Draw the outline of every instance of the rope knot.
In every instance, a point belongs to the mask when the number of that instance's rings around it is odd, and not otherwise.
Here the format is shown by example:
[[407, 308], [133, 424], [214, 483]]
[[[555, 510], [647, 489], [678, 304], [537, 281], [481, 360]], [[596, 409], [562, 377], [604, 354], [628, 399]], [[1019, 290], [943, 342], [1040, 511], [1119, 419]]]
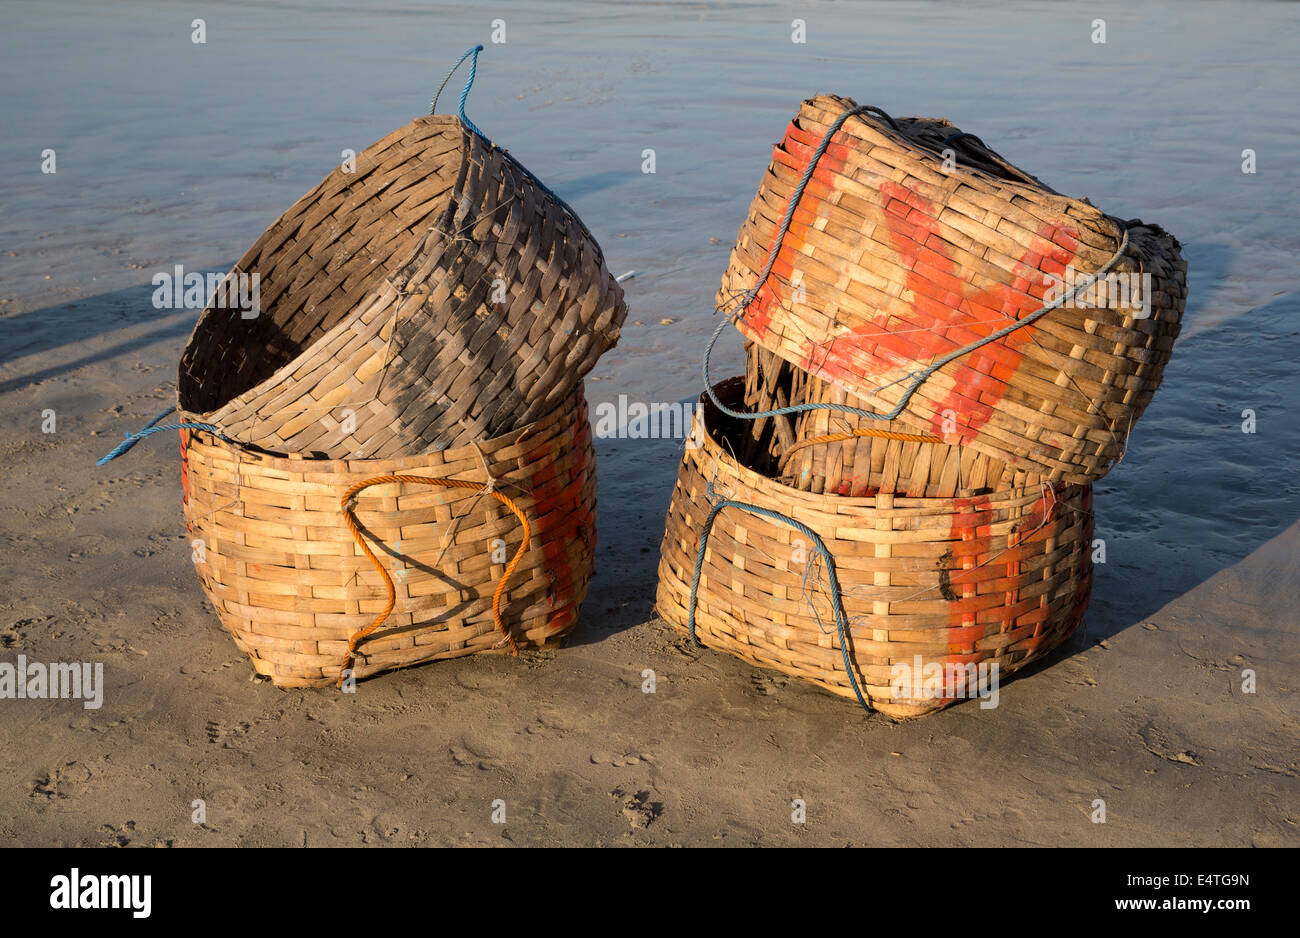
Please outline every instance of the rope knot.
[[471, 445], [474, 447], [475, 451], [479, 458], [486, 480], [482, 490], [483, 494], [491, 494], [497, 491], [499, 481], [492, 471], [489, 463], [485, 454], [477, 441], [472, 441]]
[[1058, 503], [1056, 488], [1054, 484], [1045, 481], [1041, 483], [1042, 489], [1042, 494], [1041, 499], [1044, 504], [1044, 525], [1053, 519], [1055, 509]]
[[715, 506], [731, 499], [734, 494], [727, 485], [717, 485], [716, 472], [716, 466], [714, 477], [707, 483], [705, 492], [707, 500], [711, 506]]

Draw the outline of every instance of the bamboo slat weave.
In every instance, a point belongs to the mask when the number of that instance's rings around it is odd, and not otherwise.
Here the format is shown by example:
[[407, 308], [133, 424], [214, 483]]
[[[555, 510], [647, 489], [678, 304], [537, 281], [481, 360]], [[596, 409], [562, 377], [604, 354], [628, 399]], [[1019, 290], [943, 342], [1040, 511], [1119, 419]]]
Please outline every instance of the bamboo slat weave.
[[[228, 444], [202, 431], [182, 431], [185, 508], [199, 579], [219, 618], [259, 671], [279, 686], [324, 686], [337, 681], [350, 637], [371, 623], [387, 599], [379, 573], [363, 554], [344, 522], [339, 499], [352, 485], [378, 475], [407, 474], [485, 482], [490, 473], [497, 490], [510, 496], [530, 520], [531, 541], [503, 596], [503, 623], [522, 647], [556, 643], [575, 623], [593, 569], [596, 507], [595, 455], [581, 385], [554, 411], [537, 422], [476, 445], [393, 459], [332, 460], [273, 456]], [[505, 650], [492, 615], [492, 595], [523, 534], [519, 520], [498, 501], [479, 491], [384, 483], [362, 490], [355, 498], [353, 516], [396, 585], [397, 604], [380, 629], [360, 643], [352, 670], [357, 678], [431, 660]]]
[[[687, 448], [670, 505], [659, 570], [657, 610], [672, 626], [686, 628], [692, 579], [701, 533], [711, 505], [709, 494], [778, 510], [805, 523], [823, 539], [834, 558], [851, 632], [850, 656], [870, 705], [893, 717], [914, 717], [939, 709], [960, 697], [952, 684], [896, 697], [892, 689], [901, 667], [932, 666], [998, 665], [1000, 679], [1057, 647], [1082, 621], [1091, 586], [1091, 486], [1050, 484], [966, 498], [857, 497], [818, 495], [787, 487], [741, 464], [731, 453], [747, 431], [721, 415], [704, 397], [704, 412], [696, 419], [697, 446]], [[757, 665], [802, 678], [842, 696], [852, 696], [836, 634], [825, 571], [814, 567], [815, 554], [800, 532], [778, 522], [730, 507], [719, 513], [709, 538], [698, 595], [696, 630], [702, 643]], [[718, 385], [719, 397], [734, 407], [744, 392], [740, 379]]]
[[848, 118], [817, 163], [765, 284], [758, 283], [788, 204], [820, 141], [852, 100], [822, 94], [803, 103], [775, 153], [743, 225], [716, 300], [721, 308], [738, 313], [745, 291], [758, 290], [736, 325], [745, 336], [817, 377], [843, 388], [881, 412], [891, 412], [918, 369], [1034, 311], [1113, 258], [1127, 230], [1128, 243], [1102, 288], [946, 365], [922, 384], [898, 418], [902, 426], [947, 437], [944, 424], [955, 425], [955, 440], [1020, 471], [1075, 484], [1099, 479], [1121, 455], [1130, 428], [1148, 404], [1161, 378], [1179, 328], [1186, 295], [1186, 267], [1177, 241], [1157, 226], [1111, 218], [1083, 200], [1061, 196], [980, 143], [942, 120], [915, 118], [897, 120], [898, 130], [871, 113]]
[[560, 407], [602, 353], [615, 344], [626, 312], [622, 291], [607, 270], [599, 247], [581, 221], [507, 153], [470, 131], [454, 116], [419, 117], [356, 155], [354, 171], [337, 168], [271, 225], [231, 272], [259, 276], [261, 308], [256, 318], [245, 318], [237, 304], [219, 299], [203, 312], [181, 360], [177, 399], [183, 419], [217, 425], [229, 438], [273, 452], [353, 459], [416, 455], [506, 433]]
[[[780, 418], [764, 418], [752, 422], [745, 455], [772, 477], [789, 486], [814, 493], [867, 496], [879, 493], [926, 497], [977, 496], [998, 490], [1036, 487], [1045, 477], [1019, 470], [972, 447], [946, 442], [913, 442], [866, 436], [817, 442], [827, 436], [866, 431], [913, 431], [899, 420], [881, 421], [839, 411], [815, 410]], [[746, 344], [745, 406], [750, 412], [803, 403], [836, 403], [871, 410], [869, 405], [837, 386], [806, 373], [753, 342]]]

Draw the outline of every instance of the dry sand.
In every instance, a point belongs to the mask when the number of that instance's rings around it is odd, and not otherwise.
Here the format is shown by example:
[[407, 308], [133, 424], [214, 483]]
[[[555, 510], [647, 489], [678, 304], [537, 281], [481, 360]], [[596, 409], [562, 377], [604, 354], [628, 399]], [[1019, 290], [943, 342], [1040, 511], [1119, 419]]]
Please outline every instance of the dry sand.
[[[3, 104], [10, 133], [0, 145], [5, 214], [0, 273], [0, 459], [5, 487], [0, 523], [0, 660], [103, 661], [106, 687], [98, 711], [71, 700], [0, 700], [0, 842], [30, 845], [680, 844], [685, 845], [1298, 845], [1300, 502], [1295, 258], [1294, 63], [1270, 37], [1294, 34], [1295, 9], [1259, 6], [1247, 17], [1197, 6], [1109, 15], [1117, 66], [1101, 62], [1062, 10], [1036, 8], [916, 22], [907, 3], [872, 12], [868, 56], [862, 17], [812, 3], [809, 51], [776, 48], [768, 68], [738, 53], [774, 29], [788, 47], [785, 8], [628, 7], [599, 19], [557, 3], [544, 22], [505, 3], [513, 47], [485, 54], [471, 114], [574, 202], [603, 243], [615, 273], [636, 267], [624, 340], [593, 374], [592, 399], [682, 400], [696, 394], [700, 338], [713, 329], [707, 303], [771, 143], [802, 95], [825, 87], [909, 113], [944, 113], [1060, 188], [1166, 225], [1183, 239], [1193, 274], [1186, 332], [1125, 462], [1097, 486], [1098, 535], [1108, 542], [1085, 629], [1045, 664], [1004, 684], [996, 710], [968, 704], [900, 725], [817, 690], [686, 643], [651, 612], [663, 517], [676, 469], [679, 441], [599, 440], [599, 566], [579, 626], [567, 647], [554, 652], [444, 662], [363, 682], [354, 696], [330, 690], [284, 691], [258, 680], [203, 600], [184, 535], [175, 437], [155, 437], [101, 470], [93, 460], [170, 403], [177, 357], [196, 314], [151, 308], [148, 278], [157, 270], [226, 268], [268, 221], [322, 175], [342, 145], [367, 143], [418, 112], [435, 66], [415, 12], [384, 8], [365, 18], [342, 8], [307, 20], [287, 9], [245, 10], [213, 32], [238, 41], [196, 67], [162, 5], [138, 4], [120, 20], [87, 6], [72, 21], [35, 10], [5, 10], [5, 79], [30, 91]], [[438, 47], [455, 54], [483, 30], [471, 7], [446, 11]], [[293, 35], [301, 81], [280, 80], [273, 37]], [[70, 69], [37, 86], [26, 75], [54, 49]], [[701, 75], [728, 76], [726, 101], [700, 102]], [[35, 155], [46, 145], [59, 147], [59, 175], [39, 178]], [[1237, 152], [1260, 148], [1262, 174], [1243, 178]], [[658, 176], [638, 173], [644, 146], [659, 148]], [[911, 63], [921, 41], [940, 64], [923, 70]], [[1108, 103], [1101, 111], [1078, 103], [1079, 86]], [[807, 802], [807, 824], [792, 824], [791, 799]], [[1242, 409], [1257, 411], [1257, 433], [1241, 433]], [[41, 433], [43, 410], [56, 410], [57, 432]], [[1257, 693], [1241, 693], [1246, 668], [1257, 672]], [[1096, 798], [1106, 800], [1107, 823], [1091, 822]], [[206, 801], [206, 824], [192, 823], [194, 799]], [[1125, 94], [1136, 75], [1160, 89]], [[656, 672], [656, 693], [641, 692], [643, 670]], [[494, 800], [505, 801], [506, 824], [491, 822]], [[582, 132], [555, 132], [576, 116]]]

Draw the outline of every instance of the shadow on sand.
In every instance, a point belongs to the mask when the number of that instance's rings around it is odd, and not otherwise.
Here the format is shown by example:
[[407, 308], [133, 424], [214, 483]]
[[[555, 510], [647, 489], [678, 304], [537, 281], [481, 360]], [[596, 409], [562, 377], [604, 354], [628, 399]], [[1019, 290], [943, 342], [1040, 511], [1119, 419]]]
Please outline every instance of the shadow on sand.
[[[69, 373], [86, 366], [130, 355], [161, 340], [184, 339], [191, 332], [201, 309], [156, 309], [153, 304], [154, 285], [144, 284], [121, 290], [40, 308], [0, 319], [0, 368], [23, 358], [31, 358], [39, 367], [0, 381], [0, 393], [10, 392]], [[151, 322], [153, 327], [130, 338], [105, 346], [93, 341], [124, 329]], [[71, 349], [90, 344], [96, 347], [78, 356], [40, 367], [40, 359], [62, 349]], [[226, 272], [232, 264], [223, 267], [195, 268], [196, 273]]]

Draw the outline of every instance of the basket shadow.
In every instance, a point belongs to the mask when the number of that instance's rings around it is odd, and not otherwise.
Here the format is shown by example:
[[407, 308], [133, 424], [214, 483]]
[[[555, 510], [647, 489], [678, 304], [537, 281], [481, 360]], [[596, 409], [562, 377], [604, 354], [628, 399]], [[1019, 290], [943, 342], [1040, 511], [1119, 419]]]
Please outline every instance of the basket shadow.
[[[596, 563], [592, 581], [576, 627], [565, 642], [569, 647], [595, 644], [655, 617], [653, 606], [664, 523], [684, 448], [683, 438], [664, 437], [639, 439], [596, 436], [598, 495]], [[697, 404], [695, 395], [676, 402], [686, 408]], [[593, 426], [598, 427], [595, 405], [592, 416]]]
[[[196, 308], [155, 308], [153, 304], [154, 285], [142, 284], [137, 286], [43, 307], [0, 319], [0, 366], [25, 358], [39, 360], [60, 349], [91, 345], [78, 357], [0, 382], [0, 393], [9, 392], [74, 371], [85, 366], [129, 355], [160, 341], [182, 340], [189, 335], [201, 310]], [[104, 342], [112, 333], [145, 323], [154, 323], [154, 327], [142, 334], [110, 344]], [[195, 272], [225, 272], [231, 268], [227, 266], [195, 268]]]
[[1173, 600], [1245, 558], [1300, 518], [1300, 484], [1296, 480], [1296, 454], [1300, 452], [1300, 421], [1294, 420], [1295, 362], [1300, 356], [1296, 317], [1300, 316], [1300, 293], [1292, 293], [1177, 344], [1162, 385], [1134, 434], [1124, 462], [1094, 486], [1095, 537], [1105, 541], [1107, 563], [1097, 564], [1093, 598], [1085, 624], [1090, 637], [1106, 638], [1136, 625]]
[[592, 173], [555, 184], [552, 188], [557, 194], [570, 203], [580, 197], [603, 191], [627, 182], [631, 178], [625, 170]]
[[[1188, 264], [1188, 292], [1184, 315], [1184, 322], [1202, 319], [1215, 305], [1220, 286], [1229, 278], [1234, 258], [1238, 252], [1231, 245], [1208, 242], [1183, 242], [1182, 252]], [[1175, 355], [1179, 350], [1179, 346], [1175, 346]]]

